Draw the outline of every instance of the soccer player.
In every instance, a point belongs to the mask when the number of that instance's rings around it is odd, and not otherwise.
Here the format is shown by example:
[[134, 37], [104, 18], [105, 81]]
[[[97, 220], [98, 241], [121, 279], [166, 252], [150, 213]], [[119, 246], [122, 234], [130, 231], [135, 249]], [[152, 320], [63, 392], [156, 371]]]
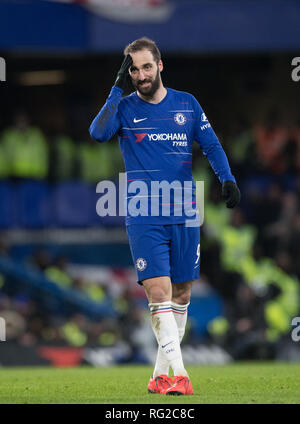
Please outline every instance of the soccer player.
[[[234, 207], [240, 202], [240, 193], [230, 169], [227, 158], [223, 149], [197, 100], [191, 94], [164, 87], [161, 76], [163, 65], [159, 49], [152, 40], [144, 37], [129, 44], [124, 51], [125, 58], [106, 102], [90, 126], [90, 133], [93, 138], [101, 142], [109, 141], [117, 132], [119, 139], [120, 148], [124, 159], [128, 189], [127, 202], [138, 196], [141, 206], [140, 213], [128, 213], [126, 217], [126, 227], [133, 259], [137, 272], [139, 284], [143, 285], [148, 299], [152, 325], [158, 344], [158, 351], [154, 370], [148, 385], [148, 392], [172, 395], [188, 395], [193, 394], [192, 384], [183, 363], [180, 344], [184, 334], [193, 280], [199, 277], [200, 259], [200, 226], [186, 225], [187, 220], [191, 215], [191, 209], [195, 203], [194, 184], [192, 174], [192, 146], [194, 139], [207, 157], [222, 186], [222, 194], [229, 209]], [[154, 182], [168, 183], [173, 186], [172, 196], [166, 202], [162, 195], [151, 192]], [[141, 191], [135, 196], [130, 196], [129, 184], [133, 182], [138, 185], [143, 183], [149, 190], [145, 195]], [[182, 190], [190, 193], [189, 201], [179, 196], [180, 188], [187, 182], [191, 182], [189, 188]], [[122, 97], [130, 85], [135, 90], [132, 94]], [[159, 208], [158, 213], [152, 213], [151, 202]], [[173, 371], [173, 377], [169, 377], [169, 366]], [[170, 213], [165, 213], [166, 206], [170, 208]]]

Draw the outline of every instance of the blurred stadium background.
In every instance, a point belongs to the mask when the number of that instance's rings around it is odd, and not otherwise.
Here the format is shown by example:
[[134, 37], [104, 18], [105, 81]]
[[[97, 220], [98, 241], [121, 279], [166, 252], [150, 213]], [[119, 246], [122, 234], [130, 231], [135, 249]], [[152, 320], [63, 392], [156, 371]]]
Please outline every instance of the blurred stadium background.
[[100, 218], [96, 213], [96, 183], [105, 179], [117, 180], [123, 164], [116, 139], [100, 145], [90, 139], [87, 128], [107, 97], [122, 59], [122, 50], [126, 44], [144, 35], [154, 39], [162, 51], [164, 64], [163, 79], [166, 86], [190, 92], [199, 100], [223, 145], [242, 192], [242, 201], [239, 209], [228, 211], [221, 200], [221, 186], [197, 147], [193, 163], [194, 179], [205, 180], [206, 195], [205, 214], [201, 244], [201, 276], [194, 286], [187, 331], [183, 343], [183, 355], [187, 364], [223, 363], [247, 359], [300, 361], [300, 345], [291, 340], [291, 319], [300, 315], [299, 296], [300, 260], [300, 82], [292, 81], [292, 59], [300, 55], [300, 2], [295, 0], [236, 1], [232, 0], [98, 0], [64, 1], [0, 1], [0, 56], [6, 60], [6, 82], [0, 82], [0, 315], [6, 320], [6, 342], [0, 342], [0, 366], [50, 364], [61, 367], [87, 364], [102, 366], [121, 363], [151, 363], [155, 357], [156, 344], [148, 319], [148, 308], [143, 289], [137, 285], [123, 220], [119, 218]]

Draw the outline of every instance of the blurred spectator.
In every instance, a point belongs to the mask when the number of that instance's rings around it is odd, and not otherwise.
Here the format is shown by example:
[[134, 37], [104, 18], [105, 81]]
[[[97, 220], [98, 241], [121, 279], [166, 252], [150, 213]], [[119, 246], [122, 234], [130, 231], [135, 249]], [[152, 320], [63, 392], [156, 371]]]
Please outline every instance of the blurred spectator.
[[34, 254], [32, 258], [32, 263], [34, 267], [43, 272], [44, 271], [50, 266], [52, 260], [50, 255], [48, 251], [44, 249], [40, 248], [42, 249], [38, 249]]
[[259, 231], [264, 231], [266, 225], [270, 224], [278, 220], [281, 209], [282, 203], [282, 196], [283, 194], [280, 186], [275, 183], [271, 183], [267, 193], [262, 192], [259, 188], [249, 190], [248, 194], [247, 199], [250, 204], [251, 214], [247, 215], [250, 223], [256, 225]]
[[229, 323], [229, 329], [226, 342], [227, 347], [235, 359], [257, 359], [258, 352], [265, 343], [265, 336], [264, 332], [266, 325], [264, 318], [264, 305], [262, 301], [255, 293], [251, 287], [245, 284], [240, 284], [232, 301], [227, 303], [225, 314]]
[[213, 340], [222, 345], [232, 356], [235, 360], [264, 359], [273, 359], [275, 355], [275, 344], [269, 341], [266, 332], [268, 325], [265, 318], [265, 306], [268, 301], [280, 293], [274, 286], [270, 285], [266, 293], [262, 296], [258, 296], [250, 286], [241, 281], [233, 291], [231, 296], [226, 298], [225, 307], [225, 318], [218, 318], [211, 322], [209, 326], [209, 330]]
[[256, 142], [259, 163], [268, 171], [275, 174], [280, 174], [286, 171], [288, 164], [284, 155], [283, 154], [288, 142], [288, 130], [280, 125], [276, 116], [272, 112], [272, 116], [266, 125], [257, 125], [254, 129], [254, 134]]
[[49, 159], [49, 155], [47, 142], [43, 134], [39, 128], [30, 126], [29, 118], [24, 112], [20, 112], [15, 116], [13, 126], [4, 130], [1, 139], [1, 151], [5, 159], [0, 164], [5, 161], [5, 170], [2, 169], [1, 173], [2, 177], [24, 178], [41, 179], [45, 179], [48, 175]]
[[55, 259], [53, 264], [50, 266], [46, 268], [45, 273], [46, 277], [51, 281], [54, 282], [63, 288], [70, 288], [72, 285], [72, 278], [68, 275], [67, 268], [67, 258], [60, 256]]
[[75, 170], [76, 162], [76, 147], [75, 143], [70, 136], [60, 134], [56, 138], [55, 136], [51, 144], [51, 150], [49, 176], [51, 181], [60, 181], [71, 180], [76, 174], [76, 168]]
[[291, 192], [287, 192], [282, 195], [282, 198], [280, 210], [280, 214], [277, 221], [273, 222], [266, 226], [263, 232], [262, 244], [264, 245], [265, 251], [268, 256], [275, 256], [278, 249], [286, 248], [287, 250], [290, 243], [290, 241], [294, 232], [293, 223], [299, 209], [299, 203], [296, 194]]
[[87, 341], [87, 337], [86, 333], [88, 329], [88, 322], [87, 318], [80, 314], [72, 316], [61, 328], [61, 333], [63, 337], [68, 344], [72, 346], [84, 346]]

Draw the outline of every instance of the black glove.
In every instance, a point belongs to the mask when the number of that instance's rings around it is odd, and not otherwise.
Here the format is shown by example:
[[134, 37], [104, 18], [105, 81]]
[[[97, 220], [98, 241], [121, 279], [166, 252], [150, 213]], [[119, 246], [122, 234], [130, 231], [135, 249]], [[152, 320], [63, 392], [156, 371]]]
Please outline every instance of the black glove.
[[123, 61], [119, 71], [118, 72], [116, 80], [114, 85], [119, 87], [120, 88], [124, 91], [133, 91], [133, 87], [131, 82], [131, 78], [129, 74], [129, 69], [133, 62], [131, 57], [130, 54], [127, 54]]
[[237, 185], [232, 181], [225, 181], [222, 186], [222, 195], [223, 199], [225, 199], [227, 208], [233, 208], [239, 204], [241, 198], [241, 194], [239, 189]]

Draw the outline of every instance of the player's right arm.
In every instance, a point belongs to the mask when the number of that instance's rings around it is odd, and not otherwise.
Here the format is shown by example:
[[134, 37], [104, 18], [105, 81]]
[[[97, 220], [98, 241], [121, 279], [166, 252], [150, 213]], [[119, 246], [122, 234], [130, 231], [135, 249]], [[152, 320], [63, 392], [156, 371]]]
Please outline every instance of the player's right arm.
[[101, 142], [107, 141], [113, 137], [120, 128], [121, 125], [118, 113], [118, 107], [121, 100], [123, 92], [128, 86], [130, 82], [129, 78], [130, 78], [128, 70], [132, 63], [132, 59], [129, 54], [125, 57], [118, 74], [114, 86], [113, 86], [105, 104], [95, 118], [90, 126], [89, 130], [91, 137]]

